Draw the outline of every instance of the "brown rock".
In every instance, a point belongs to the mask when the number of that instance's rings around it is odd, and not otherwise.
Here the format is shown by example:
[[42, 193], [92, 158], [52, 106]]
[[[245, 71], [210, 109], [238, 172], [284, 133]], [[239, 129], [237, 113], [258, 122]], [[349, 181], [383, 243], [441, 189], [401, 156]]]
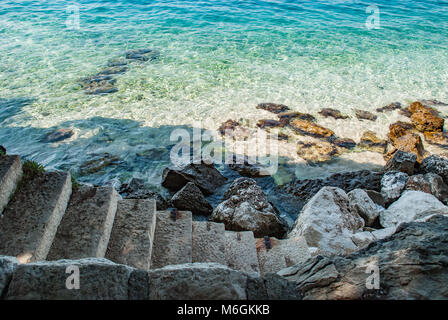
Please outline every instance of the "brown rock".
[[376, 121], [377, 117], [377, 116], [370, 112], [362, 110], [357, 109], [356, 111], [355, 109], [355, 114], [357, 118], [361, 120], [365, 120]]
[[309, 121], [299, 119], [295, 119], [290, 122], [290, 126], [296, 131], [302, 134], [321, 138], [330, 138], [334, 136], [334, 132], [331, 130], [319, 125]]
[[332, 141], [334, 145], [339, 146], [337, 147], [348, 149], [352, 149], [356, 147], [356, 143], [353, 139], [345, 138], [337, 138]]
[[364, 132], [358, 145], [360, 148], [380, 153], [384, 153], [386, 149], [387, 143], [387, 141], [379, 139], [374, 132], [370, 131], [365, 131], [367, 132]]
[[267, 111], [278, 114], [290, 110], [290, 109], [288, 106], [280, 104], [270, 103], [261, 103], [256, 106], [257, 110], [258, 109], [266, 110]]
[[391, 141], [393, 145], [394, 143], [398, 138], [410, 133], [414, 130], [414, 126], [410, 123], [402, 122], [403, 121], [399, 121], [389, 126], [389, 130], [388, 137], [390, 141]]
[[395, 110], [399, 109], [403, 108], [402, 107], [401, 103], [397, 102], [396, 102], [389, 105], [379, 108], [376, 109], [377, 112], [386, 112]]
[[338, 110], [330, 108], [324, 108], [318, 113], [325, 117], [332, 117], [336, 119], [346, 119], [349, 117], [345, 115], [344, 115]]
[[396, 151], [399, 150], [406, 152], [413, 153], [417, 156], [417, 162], [421, 163], [423, 160], [425, 152], [421, 138], [417, 134], [409, 133], [399, 137], [394, 140], [393, 145], [394, 148], [387, 153], [384, 157], [386, 161], [392, 158]]
[[299, 112], [284, 112], [277, 115], [280, 121], [286, 125], [289, 124], [290, 121], [294, 119], [299, 119], [307, 121], [314, 122], [316, 121], [316, 119], [313, 115]]
[[424, 137], [426, 142], [443, 147], [448, 147], [448, 133], [444, 132], [424, 132]]
[[422, 132], [430, 131], [434, 132], [442, 132], [443, 130], [444, 123], [444, 119], [438, 116], [436, 116], [432, 113], [428, 111], [424, 111], [426, 112], [417, 112], [411, 115], [411, 122], [415, 125], [416, 129]]
[[283, 127], [284, 125], [281, 121], [268, 119], [258, 120], [257, 125], [258, 127], [264, 129], [264, 128], [268, 128]]
[[299, 142], [297, 146], [297, 152], [300, 157], [307, 161], [312, 162], [317, 162], [315, 163], [330, 161], [332, 157], [338, 154], [337, 148], [332, 144], [328, 142], [324, 141], [317, 142], [319, 143], [311, 142], [309, 143]]
[[220, 134], [223, 135], [226, 133], [226, 130], [232, 131], [236, 129], [236, 128], [240, 126], [240, 123], [236, 121], [230, 119], [230, 120], [225, 121], [218, 129]]

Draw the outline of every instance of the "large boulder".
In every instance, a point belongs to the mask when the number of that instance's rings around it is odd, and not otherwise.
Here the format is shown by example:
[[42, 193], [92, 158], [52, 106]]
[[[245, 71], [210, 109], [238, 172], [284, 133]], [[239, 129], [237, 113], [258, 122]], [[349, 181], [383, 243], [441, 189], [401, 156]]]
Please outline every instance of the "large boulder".
[[[128, 292], [129, 288], [128, 281], [134, 269], [127, 266], [115, 264], [105, 259], [88, 258], [79, 260], [64, 260], [49, 262], [41, 262], [18, 265], [15, 270], [7, 294], [7, 299], [16, 300], [114, 300], [121, 300], [128, 299]], [[70, 276], [76, 276], [76, 267], [79, 271], [79, 289], [68, 288], [66, 284], [75, 285], [76, 281], [71, 282]]]
[[364, 190], [360, 189], [356, 189], [348, 193], [348, 197], [350, 202], [350, 208], [352, 212], [355, 212], [364, 219], [366, 226], [373, 226], [375, 222], [379, 215], [379, 211], [377, 206], [374, 202]]
[[405, 173], [397, 171], [389, 171], [384, 174], [381, 181], [381, 193], [385, 201], [386, 205], [387, 205], [399, 198], [406, 185], [409, 176]]
[[226, 179], [214, 166], [213, 164], [207, 164], [203, 162], [199, 164], [190, 163], [180, 168], [175, 167], [167, 168], [163, 171], [162, 178], [162, 186], [172, 191], [178, 191], [182, 188], [189, 182], [195, 183], [202, 192], [206, 195], [212, 194], [221, 186], [225, 183]]
[[317, 247], [320, 253], [328, 255], [348, 254], [358, 249], [357, 246], [352, 242], [351, 237], [353, 234], [361, 231], [364, 225], [363, 219], [355, 212], [350, 211], [349, 199], [346, 193], [342, 189], [331, 187], [324, 187], [304, 206], [287, 238], [299, 236], [303, 236], [310, 247]]
[[287, 228], [286, 223], [279, 216], [277, 211], [274, 206], [270, 203], [265, 195], [254, 179], [246, 178], [237, 178], [230, 186], [224, 196], [224, 201], [215, 208], [212, 214], [212, 220], [218, 222], [223, 222], [227, 230], [240, 231], [253, 231], [256, 237], [271, 236], [279, 238], [283, 237]]
[[380, 222], [383, 227], [395, 227], [404, 222], [409, 222], [415, 220], [415, 217], [424, 211], [442, 209], [447, 208], [437, 198], [430, 194], [419, 191], [405, 191], [397, 201], [390, 205], [388, 209], [380, 212]]
[[193, 182], [189, 182], [179, 191], [172, 197], [171, 202], [175, 208], [184, 211], [190, 211], [194, 214], [201, 215], [210, 215], [213, 209], [209, 202], [205, 198], [201, 191]]
[[436, 155], [432, 155], [424, 159], [421, 165], [421, 171], [424, 173], [434, 173], [442, 177], [446, 184], [447, 182], [448, 184], [448, 159]]
[[446, 205], [448, 202], [448, 187], [440, 176], [434, 173], [429, 173], [425, 174], [420, 174], [409, 177], [408, 181], [406, 185], [406, 190], [422, 191], [434, 195], [438, 199]]
[[387, 171], [400, 171], [405, 173], [411, 176], [414, 172], [414, 168], [416, 164], [417, 160], [417, 156], [413, 153], [409, 153], [398, 150], [393, 156], [386, 164], [384, 170]]
[[19, 261], [14, 257], [2, 256], [0, 256], [0, 299], [5, 296], [6, 292], [6, 290], [8, 287], [13, 275], [14, 269], [19, 265]]
[[278, 273], [295, 284], [303, 299], [330, 299], [351, 300], [372, 299], [399, 300], [448, 299], [448, 291], [446, 287], [448, 280], [448, 245], [447, 241], [448, 227], [448, 217], [438, 216], [433, 217], [427, 222], [402, 224], [393, 235], [383, 240], [374, 242], [364, 249], [345, 257], [334, 257], [330, 258], [321, 256], [313, 257], [306, 262], [283, 270]]

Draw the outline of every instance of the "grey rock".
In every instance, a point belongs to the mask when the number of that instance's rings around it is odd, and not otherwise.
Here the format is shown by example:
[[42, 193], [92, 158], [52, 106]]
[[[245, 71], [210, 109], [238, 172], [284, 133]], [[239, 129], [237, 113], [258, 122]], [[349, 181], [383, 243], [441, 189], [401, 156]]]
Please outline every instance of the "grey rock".
[[424, 159], [421, 165], [421, 171], [424, 173], [434, 173], [442, 177], [445, 183], [448, 183], [448, 159], [436, 155], [432, 155]]
[[178, 191], [189, 182], [195, 183], [204, 194], [207, 195], [213, 194], [217, 189], [225, 183], [226, 179], [212, 164], [209, 165], [205, 163], [197, 164], [191, 163], [181, 168], [166, 168], [162, 174], [162, 186], [173, 191]]
[[51, 143], [58, 142], [71, 138], [74, 134], [73, 130], [69, 129], [58, 129], [45, 135], [41, 140], [42, 142]]
[[136, 178], [132, 178], [129, 182], [121, 185], [119, 189], [119, 192], [122, 197], [126, 199], [156, 199], [157, 210], [165, 210], [170, 207], [169, 203], [163, 196], [156, 192], [150, 190], [146, 187], [145, 182], [141, 179]]
[[442, 202], [446, 205], [448, 205], [448, 186], [439, 175], [432, 173], [428, 173], [424, 175], [424, 179], [427, 181], [430, 186], [431, 190], [431, 193]]
[[414, 172], [414, 168], [416, 164], [417, 160], [417, 156], [415, 154], [401, 151], [402, 150], [398, 150], [394, 155], [386, 164], [384, 170], [387, 171], [400, 171], [405, 173], [411, 176]]
[[192, 225], [192, 262], [213, 262], [225, 265], [226, 261], [225, 248], [226, 244], [225, 229], [223, 224], [221, 224], [210, 222], [194, 221]]
[[350, 208], [352, 212], [355, 212], [363, 218], [366, 226], [374, 226], [375, 221], [378, 217], [379, 213], [378, 209], [376, 205], [365, 191], [361, 189], [356, 189], [347, 194], [350, 202]]
[[[54, 262], [41, 262], [18, 265], [14, 272], [7, 295], [7, 299], [14, 300], [123, 300], [128, 299], [128, 282], [133, 269], [127, 266], [115, 264], [105, 259], [88, 258], [79, 260], [62, 260]], [[70, 277], [73, 273], [73, 269], [68, 268], [73, 266], [79, 268], [79, 289], [67, 289], [67, 283], [72, 284]]]
[[19, 262], [15, 257], [1, 256], [0, 257], [0, 301], [6, 294], [6, 292], [12, 278], [12, 277], [14, 270], [19, 263]]
[[225, 224], [227, 230], [240, 231], [253, 231], [256, 237], [273, 236], [280, 238], [285, 234], [287, 228], [286, 223], [279, 216], [274, 206], [270, 203], [265, 195], [254, 179], [246, 178], [237, 178], [230, 186], [224, 196], [225, 200], [216, 207], [212, 214], [212, 220], [216, 222], [221, 222]]
[[385, 201], [386, 205], [393, 202], [399, 198], [406, 185], [409, 176], [405, 173], [396, 171], [389, 171], [384, 174], [381, 180], [381, 193]]
[[20, 156], [14, 156], [0, 155], [0, 219], [4, 209], [7, 205], [12, 196], [23, 173], [22, 170], [22, 165], [21, 161]]
[[372, 113], [368, 111], [356, 109], [355, 112], [356, 117], [361, 120], [365, 120], [376, 121], [377, 117], [377, 116]]
[[193, 182], [189, 182], [180, 190], [172, 197], [171, 202], [174, 207], [180, 210], [190, 211], [194, 214], [201, 215], [211, 215], [213, 208], [210, 204], [205, 198], [201, 191]]
[[383, 197], [380, 192], [372, 190], [365, 190], [368, 195], [372, 200], [373, 202], [379, 206], [384, 207], [385, 207], [385, 202]]
[[254, 233], [250, 231], [238, 232], [226, 231], [225, 234], [225, 249], [226, 263], [228, 267], [233, 269], [242, 271], [250, 273], [259, 274], [260, 270], [255, 243]]
[[[371, 299], [398, 300], [421, 300], [425, 299], [436, 300], [448, 298], [448, 292], [446, 285], [448, 278], [448, 241], [446, 235], [448, 231], [448, 217], [440, 216], [433, 216], [428, 222], [416, 222], [401, 224], [396, 233], [386, 239], [374, 242], [364, 249], [345, 257], [336, 257], [330, 258], [319, 256], [312, 258], [305, 263], [279, 272], [283, 276], [287, 279], [294, 282], [304, 299], [329, 299], [348, 300]], [[379, 267], [380, 273], [379, 289], [367, 289], [366, 284], [370, 275], [367, 271], [369, 266]]]
[[376, 109], [377, 112], [381, 112], [397, 110], [401, 109], [402, 107], [401, 103], [397, 102], [395, 102], [386, 106], [379, 108]]

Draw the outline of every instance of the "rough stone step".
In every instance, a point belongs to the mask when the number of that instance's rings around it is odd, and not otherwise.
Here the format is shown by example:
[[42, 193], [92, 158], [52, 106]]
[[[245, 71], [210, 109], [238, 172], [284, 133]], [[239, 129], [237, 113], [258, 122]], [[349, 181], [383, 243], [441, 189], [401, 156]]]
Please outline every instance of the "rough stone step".
[[0, 216], [8, 203], [13, 194], [22, 175], [22, 164], [19, 156], [15, 155], [10, 156], [0, 156]]
[[67, 207], [72, 190], [71, 178], [69, 173], [63, 172], [45, 172], [39, 174], [28, 181], [22, 181], [21, 186], [15, 193], [3, 213], [3, 217], [0, 221], [0, 255], [16, 256], [21, 263], [25, 263], [43, 260], [45, 260], [55, 236], [59, 225]]
[[158, 211], [157, 213], [156, 226], [151, 264], [151, 269], [161, 268], [168, 265], [183, 264], [192, 262], [192, 216], [191, 212], [185, 211], [178, 211], [175, 219], [174, 220], [170, 211]]
[[247, 272], [256, 273], [260, 273], [260, 270], [257, 255], [255, 244], [255, 239], [252, 231], [237, 232], [227, 231], [225, 232], [226, 240], [225, 252], [226, 256], [226, 262], [227, 266], [233, 269]]
[[151, 265], [151, 259], [156, 223], [156, 201], [153, 199], [126, 199], [118, 201], [118, 207], [106, 254], [106, 258], [114, 262], [131, 266], [140, 269], [149, 270]]
[[256, 247], [261, 274], [263, 275], [267, 273], [276, 273], [285, 268], [304, 262], [311, 257], [306, 241], [303, 237], [298, 237], [282, 240], [273, 237], [269, 238], [270, 245], [270, 249], [267, 248], [265, 238], [256, 239]]
[[225, 236], [225, 227], [223, 223], [206, 222], [194, 221], [192, 225], [192, 263], [199, 262], [204, 263], [209, 262], [213, 262], [226, 265], [225, 246], [226, 239]]
[[104, 258], [113, 224], [117, 208], [118, 194], [113, 187], [103, 187], [81, 186], [73, 191], [66, 211], [58, 228], [58, 230], [46, 260], [75, 259], [88, 258], [93, 257], [100, 258]]

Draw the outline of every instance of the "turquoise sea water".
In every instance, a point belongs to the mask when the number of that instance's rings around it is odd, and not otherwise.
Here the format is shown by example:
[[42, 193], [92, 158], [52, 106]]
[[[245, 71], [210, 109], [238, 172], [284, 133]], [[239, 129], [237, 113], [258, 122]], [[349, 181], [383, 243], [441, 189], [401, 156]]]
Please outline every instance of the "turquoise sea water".
[[[140, 0], [118, 1], [14, 1], [0, 0], [0, 142], [10, 151], [41, 162], [51, 169], [69, 169], [83, 181], [103, 183], [111, 179], [126, 180], [133, 176], [144, 177], [156, 186], [160, 180], [160, 172], [168, 163], [169, 133], [180, 126], [192, 127], [201, 119], [205, 128], [214, 129], [229, 118], [254, 120], [273, 116], [254, 107], [261, 102], [284, 103], [294, 110], [316, 114], [322, 108], [332, 106], [352, 116], [354, 107], [372, 111], [378, 107], [397, 101], [404, 103], [417, 99], [435, 99], [448, 102], [448, 1], [433, 0], [371, 1], [242, 1], [228, 0], [180, 1]], [[129, 72], [116, 76], [118, 92], [102, 96], [86, 95], [79, 84], [79, 79], [97, 73], [112, 59], [123, 56], [128, 49], [155, 48], [161, 52], [159, 59], [144, 63], [131, 63]], [[320, 123], [334, 130], [339, 136], [358, 139], [364, 129], [371, 129], [383, 135], [390, 121], [401, 117], [395, 113], [380, 115], [376, 123], [358, 121], [354, 118], [337, 121], [319, 118]], [[43, 135], [57, 128], [73, 128], [76, 136], [58, 145], [40, 142]], [[105, 152], [109, 154], [109, 165], [90, 173], [80, 169], [82, 163], [104, 157]], [[366, 22], [372, 13], [366, 8], [375, 4], [379, 10], [379, 29], [367, 29]], [[353, 167], [366, 160], [364, 155], [350, 162]], [[79, 29], [76, 24], [76, 11], [79, 11]]]

